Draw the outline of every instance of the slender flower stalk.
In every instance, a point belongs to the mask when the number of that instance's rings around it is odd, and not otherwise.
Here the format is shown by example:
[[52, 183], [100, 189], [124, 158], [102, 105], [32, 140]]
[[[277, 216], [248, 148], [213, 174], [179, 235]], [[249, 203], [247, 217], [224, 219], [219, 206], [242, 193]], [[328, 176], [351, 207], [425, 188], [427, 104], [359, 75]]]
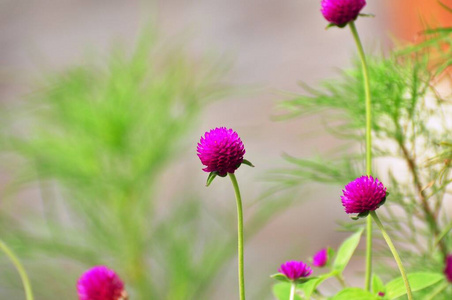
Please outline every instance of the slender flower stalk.
[[399, 255], [391, 239], [384, 228], [384, 227], [380, 220], [375, 211], [371, 211], [370, 214], [381, 231], [383, 236], [396, 262], [404, 282], [407, 293], [408, 299], [412, 300], [413, 298], [410, 286], [405, 270], [403, 266]]
[[244, 268], [244, 244], [243, 239], [244, 241], [243, 234], [243, 215], [242, 202], [239, 188], [238, 183], [234, 174], [235, 173], [229, 173], [229, 176], [233, 185], [236, 199], [237, 206], [238, 238], [238, 269], [239, 289], [240, 299], [245, 300], [245, 289]]
[[335, 274], [337, 275], [335, 276], [338, 281], [342, 287], [342, 288], [346, 288], [347, 286], [347, 285], [343, 276], [340, 272], [339, 274]]
[[[371, 98], [369, 76], [368, 68], [365, 55], [354, 21], [348, 23], [355, 41], [358, 51], [362, 67], [363, 76], [364, 80], [365, 100], [366, 116], [366, 163], [366, 174], [371, 176], [372, 172], [371, 168], [372, 164], [371, 139]], [[365, 282], [365, 286], [366, 290], [370, 291], [371, 287], [372, 261], [372, 218], [367, 218], [366, 235], [366, 263]]]
[[294, 282], [292, 282], [291, 285], [290, 295], [289, 300], [294, 300], [295, 298], [296, 283]]
[[240, 300], [245, 300], [244, 256], [244, 243], [243, 214], [242, 201], [238, 184], [234, 172], [243, 164], [254, 167], [249, 161], [244, 159], [245, 149], [243, 144], [239, 136], [234, 130], [223, 127], [219, 127], [206, 132], [198, 144], [197, 151], [202, 164], [206, 166], [203, 170], [210, 173], [207, 180], [207, 186], [209, 186], [216, 176], [224, 177], [229, 174], [235, 193], [237, 207], [238, 239], [238, 276]]
[[4, 242], [0, 240], [0, 248], [8, 257], [12, 262], [17, 270], [19, 274], [23, 284], [26, 298], [26, 300], [32, 300], [34, 299], [30, 282], [26, 272], [24, 268], [17, 257], [14, 253]]

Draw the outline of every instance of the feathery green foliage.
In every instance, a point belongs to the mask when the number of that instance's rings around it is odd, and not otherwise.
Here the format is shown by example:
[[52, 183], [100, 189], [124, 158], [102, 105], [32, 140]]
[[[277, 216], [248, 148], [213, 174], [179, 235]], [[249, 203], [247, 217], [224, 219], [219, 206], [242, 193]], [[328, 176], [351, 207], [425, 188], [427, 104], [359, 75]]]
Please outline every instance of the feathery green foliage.
[[[188, 199], [171, 204], [166, 219], [157, 218], [157, 194], [162, 171], [175, 160], [184, 144], [184, 137], [195, 122], [201, 108], [211, 100], [223, 95], [225, 90], [221, 82], [225, 67], [212, 61], [189, 58], [181, 45], [160, 45], [154, 33], [146, 32], [130, 55], [121, 50], [115, 50], [106, 63], [100, 62], [70, 68], [61, 73], [51, 75], [5, 122], [9, 127], [5, 129], [4, 158], [11, 158], [6, 165], [15, 172], [5, 194], [0, 215], [2, 236], [25, 257], [39, 299], [75, 299], [75, 281], [83, 270], [94, 265], [105, 264], [117, 270], [127, 283], [132, 297], [138, 299], [197, 299], [225, 261], [219, 259], [228, 247], [225, 240], [199, 230], [207, 219], [199, 208], [199, 202]], [[28, 208], [18, 213], [9, 203], [17, 202], [14, 192], [37, 187], [42, 202], [23, 201]], [[201, 254], [199, 260], [187, 259], [199, 250]], [[11, 298], [21, 298], [12, 291]], [[2, 277], [8, 277], [8, 272], [2, 272]]]
[[[442, 95], [434, 85], [440, 78], [450, 85], [452, 81], [441, 73], [450, 63], [446, 57], [437, 56], [436, 65], [432, 66], [426, 43], [408, 48], [398, 54], [387, 57], [374, 56], [369, 59], [370, 87], [372, 98], [372, 121], [373, 149], [376, 165], [374, 174], [385, 182], [389, 195], [385, 205], [380, 209], [391, 236], [395, 239], [405, 265], [409, 271], [430, 271], [442, 274], [445, 255], [450, 252], [452, 242], [448, 234], [452, 227], [443, 205], [450, 179], [449, 163], [450, 155], [448, 144], [452, 124], [448, 120], [452, 109], [449, 95]], [[356, 62], [352, 68], [342, 72], [339, 79], [323, 81], [319, 89], [303, 85], [306, 95], [296, 95], [280, 104], [280, 119], [318, 115], [324, 117], [328, 132], [339, 137], [349, 145], [349, 149], [336, 151], [334, 159], [326, 157], [307, 159], [286, 157], [289, 167], [274, 172], [274, 180], [280, 183], [281, 188], [293, 188], [311, 182], [343, 186], [361, 174], [364, 169], [362, 153], [356, 151], [364, 140], [365, 120], [365, 105], [361, 66]], [[385, 281], [397, 276], [398, 271], [381, 264], [376, 271], [383, 271]], [[450, 33], [444, 35], [430, 43], [428, 47], [439, 47], [450, 40]], [[387, 248], [378, 246], [376, 256], [392, 256]], [[452, 295], [452, 291], [449, 287], [434, 299], [447, 299]], [[415, 293], [415, 298], [420, 299], [436, 288], [432, 287]], [[350, 230], [356, 230], [361, 221], [343, 225]], [[337, 205], [341, 204], [338, 196]], [[376, 236], [382, 237], [375, 231]]]

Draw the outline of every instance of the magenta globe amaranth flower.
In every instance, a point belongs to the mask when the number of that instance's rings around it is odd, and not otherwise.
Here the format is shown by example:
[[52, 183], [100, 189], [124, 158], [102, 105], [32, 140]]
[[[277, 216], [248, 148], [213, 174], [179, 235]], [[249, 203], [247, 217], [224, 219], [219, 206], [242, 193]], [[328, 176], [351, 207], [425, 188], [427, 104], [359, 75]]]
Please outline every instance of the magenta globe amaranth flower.
[[354, 21], [358, 16], [361, 10], [366, 4], [366, 0], [322, 0], [321, 5], [321, 12], [327, 21], [337, 26], [342, 27], [351, 21]]
[[293, 281], [297, 280], [298, 279], [310, 276], [312, 274], [312, 270], [308, 265], [301, 261], [288, 261], [281, 265], [281, 266], [278, 271], [284, 275], [289, 279]]
[[346, 185], [341, 198], [346, 213], [350, 214], [355, 213], [359, 213], [358, 217], [365, 217], [370, 211], [374, 211], [384, 203], [386, 199], [386, 188], [378, 179], [371, 176], [361, 176]]
[[451, 284], [452, 282], [452, 256], [450, 253], [448, 256], [447, 254], [445, 266], [444, 273], [447, 279]]
[[249, 162], [244, 160], [245, 148], [239, 136], [234, 130], [223, 127], [219, 127], [206, 132], [198, 144], [197, 151], [198, 156], [201, 160], [202, 164], [206, 166], [203, 170], [206, 172], [213, 172], [217, 175], [221, 176], [225, 176], [229, 173], [234, 173], [237, 168], [243, 163], [249, 164]]
[[124, 287], [124, 284], [117, 274], [113, 271], [104, 266], [95, 266], [82, 274], [77, 283], [77, 287], [79, 298], [81, 300], [127, 300], [128, 297]]
[[324, 248], [319, 251], [313, 256], [313, 260], [312, 265], [316, 267], [323, 267], [327, 264], [328, 260], [328, 255], [327, 250], [328, 249]]

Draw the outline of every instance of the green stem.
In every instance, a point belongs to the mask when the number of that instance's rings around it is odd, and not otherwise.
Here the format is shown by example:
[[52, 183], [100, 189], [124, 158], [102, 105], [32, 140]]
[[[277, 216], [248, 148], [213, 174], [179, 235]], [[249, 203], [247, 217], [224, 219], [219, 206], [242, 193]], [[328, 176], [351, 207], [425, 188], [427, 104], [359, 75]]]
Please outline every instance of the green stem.
[[434, 244], [435, 248], [449, 232], [451, 229], [452, 231], [452, 222], [451, 222], [447, 224], [445, 228], [439, 235], [436, 239]]
[[229, 173], [230, 178], [234, 188], [237, 205], [238, 227], [238, 274], [239, 284], [240, 300], [245, 300], [245, 293], [244, 272], [244, 259], [243, 226], [243, 213], [241, 197], [239, 187], [235, 176], [233, 173]]
[[17, 270], [21, 278], [24, 287], [26, 298], [26, 300], [33, 300], [33, 296], [31, 286], [26, 272], [19, 260], [14, 253], [4, 242], [0, 240], [0, 248], [8, 257], [12, 262]]
[[342, 273], [340, 273], [335, 276], [337, 280], [338, 280], [342, 287], [342, 288], [346, 288], [347, 286], [347, 285], [343, 276]]
[[296, 283], [294, 282], [292, 282], [291, 285], [290, 295], [289, 300], [293, 300], [295, 299], [295, 295]]
[[399, 255], [391, 239], [384, 228], [383, 225], [380, 220], [375, 211], [371, 211], [370, 214], [380, 229], [385, 240], [390, 249], [397, 264], [404, 282], [407, 293], [408, 299], [411, 300], [413, 299], [411, 290], [407, 276]]
[[[365, 55], [354, 21], [351, 21], [349, 25], [357, 47], [362, 67], [363, 76], [364, 80], [365, 100], [366, 118], [366, 165], [366, 174], [370, 176], [372, 172], [371, 169], [372, 156], [371, 147], [371, 100], [370, 85], [368, 68]], [[365, 286], [366, 290], [370, 291], [371, 285], [372, 261], [372, 219], [368, 217], [367, 221], [366, 238], [366, 263], [365, 282]]]
[[365, 289], [369, 291], [371, 290], [371, 284], [372, 264], [372, 218], [367, 218], [366, 223], [367, 221], [366, 232], [366, 263], [365, 284]]

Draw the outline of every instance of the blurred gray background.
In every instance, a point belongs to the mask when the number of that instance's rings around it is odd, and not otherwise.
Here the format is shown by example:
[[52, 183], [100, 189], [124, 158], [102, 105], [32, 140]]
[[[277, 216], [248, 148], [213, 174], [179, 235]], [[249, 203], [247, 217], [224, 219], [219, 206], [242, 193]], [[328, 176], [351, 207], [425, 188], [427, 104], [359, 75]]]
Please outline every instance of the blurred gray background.
[[[256, 165], [254, 169], [242, 167], [237, 174], [243, 196], [246, 213], [253, 208], [248, 199], [255, 199], [265, 184], [261, 179], [264, 171], [284, 165], [281, 154], [286, 153], [299, 157], [307, 157], [329, 150], [340, 143], [324, 133], [321, 120], [313, 118], [297, 119], [281, 122], [272, 121], [276, 104], [284, 97], [281, 91], [302, 92], [296, 82], [302, 81], [312, 85], [323, 79], [336, 76], [339, 68], [348, 67], [355, 52], [355, 47], [349, 30], [325, 29], [327, 24], [320, 13], [320, 0], [184, 0], [140, 1], [96, 0], [2, 0], [0, 4], [0, 91], [2, 102], [17, 101], [28, 93], [39, 74], [82, 62], [88, 53], [105, 54], [117, 42], [132, 46], [141, 29], [151, 20], [165, 37], [179, 35], [186, 38], [194, 55], [210, 52], [224, 55], [234, 62], [228, 77], [231, 85], [243, 87], [245, 91], [214, 103], [206, 108], [195, 132], [189, 138], [193, 144], [165, 175], [163, 181], [168, 184], [170, 176], [173, 184], [162, 192], [162, 200], [169, 198], [176, 187], [203, 190], [212, 203], [222, 206], [235, 205], [231, 186], [227, 180], [217, 180], [207, 189], [203, 188], [206, 177], [195, 154], [196, 144], [204, 131], [217, 126], [233, 127], [239, 133], [246, 147], [246, 157]], [[282, 262], [289, 259], [305, 259], [322, 247], [338, 245], [345, 235], [335, 231], [337, 220], [346, 220], [339, 199], [340, 188], [321, 188], [306, 192], [303, 202], [275, 218], [246, 245], [246, 270], [249, 288], [253, 289], [256, 276], [266, 277], [275, 272]], [[375, 14], [379, 18], [362, 18], [356, 23], [365, 47], [371, 49], [385, 49], [389, 43], [388, 35], [389, 25], [387, 1], [369, 1], [363, 12]], [[228, 299], [226, 295], [235, 289], [235, 264], [233, 262], [222, 280], [218, 281], [215, 299]], [[184, 176], [195, 178], [196, 186], [184, 186]], [[180, 174], [175, 180], [172, 174]]]

